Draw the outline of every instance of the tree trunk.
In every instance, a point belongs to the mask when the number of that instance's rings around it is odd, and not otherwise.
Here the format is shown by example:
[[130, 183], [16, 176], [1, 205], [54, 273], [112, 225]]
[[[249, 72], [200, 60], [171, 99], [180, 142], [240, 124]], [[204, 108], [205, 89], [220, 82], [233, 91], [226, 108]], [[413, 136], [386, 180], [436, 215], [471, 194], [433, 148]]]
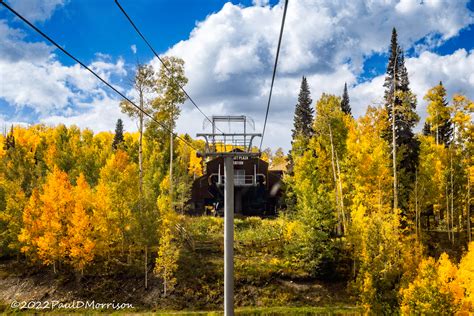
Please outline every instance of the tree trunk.
[[173, 133], [171, 130], [170, 135], [170, 168], [169, 172], [170, 192], [171, 203], [173, 206]]
[[341, 207], [342, 218], [344, 231], [345, 233], [347, 225], [347, 220], [345, 212], [344, 203], [344, 198], [342, 184], [341, 174], [338, 157], [337, 152], [338, 151], [335, 151], [336, 161], [337, 172], [339, 183], [339, 192]]
[[[143, 112], [140, 111], [139, 114], [139, 183], [140, 201], [142, 197], [143, 176], [143, 163], [142, 152], [143, 126], [143, 121], [144, 117], [143, 116]], [[144, 109], [143, 93], [141, 92], [140, 92], [140, 107], [143, 111]]]
[[332, 135], [332, 130], [330, 124], [328, 124], [330, 134], [331, 152], [331, 161], [332, 165], [333, 173], [335, 188], [336, 205], [338, 212], [337, 216], [338, 218], [338, 224], [337, 231], [338, 235], [341, 235], [343, 229], [341, 223], [342, 222], [341, 217], [341, 213], [339, 201], [338, 186], [335, 163], [335, 158], [333, 142]]
[[145, 289], [149, 288], [148, 287], [148, 270], [147, 266], [148, 252], [148, 247], [146, 244], [145, 248], [144, 259], [144, 263], [145, 279]]
[[166, 265], [164, 268], [164, 269], [163, 286], [164, 284], [164, 297], [168, 296], [167, 295], [167, 280], [166, 269]]
[[[470, 206], [470, 172], [469, 174], [468, 172], [467, 182], [468, 180], [467, 193], [467, 228], [468, 242], [471, 242], [471, 225]], [[469, 172], [469, 170], [467, 171]]]
[[[142, 146], [143, 138], [143, 119], [144, 119], [142, 110], [139, 113], [139, 203], [140, 215], [142, 216], [144, 215], [143, 204], [143, 156], [142, 158], [143, 150]], [[147, 244], [145, 246], [145, 264], [144, 268], [145, 278], [145, 289], [147, 289], [147, 271]], [[142, 90], [139, 91], [140, 97], [140, 107], [144, 112], [144, 107], [143, 92]], [[147, 243], [147, 236], [145, 232], [144, 236], [144, 240], [145, 244]], [[148, 217], [146, 213], [145, 218], [147, 221]], [[144, 229], [144, 227], [141, 228]]]
[[417, 169], [415, 169], [415, 220], [416, 230], [416, 234], [417, 242], [419, 239], [419, 223], [418, 204], [418, 184]]
[[395, 212], [398, 208], [398, 193], [397, 178], [396, 155], [396, 113], [395, 109], [396, 97], [396, 70], [398, 50], [396, 50], [393, 75], [394, 73], [393, 82], [393, 93], [392, 116], [392, 152], [393, 174], [393, 208]]
[[452, 226], [451, 224], [452, 230], [451, 232], [452, 236], [452, 242], [454, 245], [454, 238], [455, 240], [454, 233], [454, 194], [453, 175], [453, 164], [452, 149], [450, 152], [450, 172], [451, 192], [451, 216]]
[[436, 111], [436, 145], [439, 145], [439, 124], [438, 111]]
[[451, 242], [450, 224], [450, 217], [449, 202], [448, 185], [447, 181], [446, 184], [446, 204], [446, 218], [447, 226], [448, 238]]

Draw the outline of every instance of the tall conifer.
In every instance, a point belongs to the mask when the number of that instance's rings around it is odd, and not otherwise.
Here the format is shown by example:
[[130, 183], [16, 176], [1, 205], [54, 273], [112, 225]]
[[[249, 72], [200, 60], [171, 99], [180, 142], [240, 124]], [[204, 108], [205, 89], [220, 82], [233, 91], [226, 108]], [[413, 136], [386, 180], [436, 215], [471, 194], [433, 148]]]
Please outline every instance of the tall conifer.
[[385, 89], [385, 104], [388, 114], [389, 128], [383, 137], [389, 142], [392, 148], [392, 139], [393, 109], [395, 109], [395, 118], [394, 129], [396, 149], [397, 154], [396, 161], [397, 182], [396, 186], [398, 190], [397, 197], [400, 202], [398, 207], [405, 211], [408, 209], [408, 198], [411, 187], [414, 182], [415, 172], [418, 163], [419, 147], [419, 141], [414, 137], [413, 128], [419, 120], [416, 110], [416, 98], [410, 89], [409, 85], [408, 72], [405, 66], [405, 62], [404, 53], [398, 43], [397, 33], [394, 27], [392, 33], [390, 49], [390, 53], [384, 85]]
[[11, 129], [7, 136], [5, 140], [4, 149], [7, 150], [11, 148], [15, 148], [15, 140], [13, 126], [12, 124]]
[[295, 108], [294, 123], [294, 129], [292, 130], [292, 134], [293, 140], [297, 135], [301, 135], [307, 137], [311, 137], [313, 133], [312, 127], [314, 110], [311, 106], [312, 100], [310, 96], [309, 85], [308, 87], [307, 79], [303, 76], [298, 98], [298, 102]]
[[306, 79], [303, 75], [300, 90], [298, 98], [298, 103], [296, 104], [294, 118], [294, 127], [292, 130], [292, 148], [291, 152], [293, 156], [300, 156], [304, 151], [307, 147], [309, 140], [313, 134], [313, 127], [312, 129], [314, 110], [311, 106], [312, 101], [308, 84]]
[[122, 142], [123, 144], [124, 139], [123, 130], [123, 123], [121, 119], [118, 119], [116, 124], [115, 133], [112, 145], [113, 149], [115, 149], [115, 151]]
[[341, 102], [341, 107], [342, 111], [346, 114], [352, 115], [351, 112], [350, 102], [347, 87], [347, 83], [345, 83], [344, 86], [344, 90]]

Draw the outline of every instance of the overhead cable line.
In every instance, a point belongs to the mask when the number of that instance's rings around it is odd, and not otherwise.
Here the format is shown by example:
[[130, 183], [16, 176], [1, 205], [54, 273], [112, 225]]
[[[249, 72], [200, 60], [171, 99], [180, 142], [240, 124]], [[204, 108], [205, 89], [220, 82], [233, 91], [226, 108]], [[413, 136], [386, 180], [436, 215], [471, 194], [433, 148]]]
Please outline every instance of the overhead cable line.
[[[149, 42], [141, 32], [122, 6], [121, 5], [118, 0], [115, 0], [115, 2], [118, 7], [125, 16], [131, 25], [137, 33], [147, 45], [153, 53], [161, 63], [167, 72], [171, 79], [172, 77], [173, 79], [173, 75], [170, 68], [165, 64], [163, 60], [158, 54]], [[211, 119], [207, 116], [190, 96], [181, 84], [179, 84], [176, 80], [176, 83], [179, 87], [194, 106], [211, 124], [213, 123]], [[222, 134], [224, 132], [223, 131], [216, 127]]]
[[164, 129], [171, 133], [176, 137], [195, 150], [199, 150], [185, 139], [175, 133], [171, 130], [164, 124], [155, 119], [154, 117], [142, 109], [122, 93], [101, 77], [95, 72], [82, 62], [67, 51], [42, 31], [8, 5], [2, 0], [0, 0], [0, 3], [15, 15], [36, 31], [38, 33], [50, 42], [59, 49], [65, 54], [79, 64], [93, 75], [103, 83], [127, 101], [141, 112], [159, 125]]
[[284, 27], [287, 10], [288, 4], [288, 0], [285, 1], [285, 2], [283, 15], [282, 20], [277, 49], [273, 72], [271, 84], [268, 101], [266, 111], [263, 129], [260, 145], [259, 150], [261, 151], [264, 138], [265, 134], [266, 127], [271, 101], [273, 88], [276, 72], [281, 44]]

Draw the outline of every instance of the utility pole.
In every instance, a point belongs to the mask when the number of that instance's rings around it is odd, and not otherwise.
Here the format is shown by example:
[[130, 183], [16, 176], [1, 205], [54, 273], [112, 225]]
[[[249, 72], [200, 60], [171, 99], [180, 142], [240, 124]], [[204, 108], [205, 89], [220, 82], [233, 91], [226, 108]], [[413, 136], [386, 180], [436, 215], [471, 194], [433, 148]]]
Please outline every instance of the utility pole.
[[233, 280], [234, 272], [234, 248], [233, 250], [234, 242], [234, 177], [233, 156], [228, 156], [224, 158], [225, 193], [224, 191], [224, 273], [224, 315], [234, 315], [234, 278]]
[[[212, 133], [207, 133], [197, 134], [197, 137], [204, 137], [206, 142], [205, 151], [197, 154], [202, 157], [221, 157], [224, 161], [224, 316], [234, 316], [234, 213], [234, 188], [236, 184], [234, 180], [234, 158], [241, 157], [259, 157], [261, 152], [252, 152], [252, 142], [255, 137], [259, 137], [263, 134], [247, 133], [247, 126], [248, 118], [245, 116], [212, 116]], [[229, 133], [216, 133], [216, 123], [225, 122], [229, 124]], [[242, 132], [230, 132], [230, 127], [231, 123], [242, 123]], [[220, 168], [219, 168], [218, 183], [221, 183]], [[256, 185], [256, 178], [252, 179], [252, 185]], [[237, 185], [242, 185], [242, 183], [237, 183]], [[253, 177], [256, 177], [255, 173]]]

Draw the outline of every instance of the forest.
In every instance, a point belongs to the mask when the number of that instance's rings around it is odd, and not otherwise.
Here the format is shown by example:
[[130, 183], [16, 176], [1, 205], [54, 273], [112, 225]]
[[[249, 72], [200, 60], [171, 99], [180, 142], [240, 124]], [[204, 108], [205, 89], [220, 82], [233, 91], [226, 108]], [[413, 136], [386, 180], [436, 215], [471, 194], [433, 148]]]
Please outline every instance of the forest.
[[[324, 93], [313, 103], [307, 81], [303, 76], [295, 111], [291, 149], [286, 155], [282, 149], [262, 151], [262, 158], [271, 165], [285, 165], [284, 190], [277, 216], [273, 218], [237, 218], [235, 222], [236, 305], [241, 306], [352, 306], [366, 313], [449, 314], [474, 312], [474, 243], [472, 237], [471, 184], [474, 180], [473, 101], [455, 91], [447, 91], [437, 77], [423, 98], [427, 105], [427, 118], [421, 123], [417, 110], [417, 100], [411, 89], [403, 53], [394, 28], [389, 49], [383, 105], [368, 104], [365, 115], [353, 118], [347, 84], [341, 96]], [[205, 163], [193, 147], [202, 150], [205, 143], [188, 135], [172, 135], [181, 107], [187, 98], [178, 87], [187, 83], [183, 59], [167, 56], [164, 61], [174, 74], [171, 79], [162, 68], [158, 71], [147, 65], [138, 65], [134, 78], [135, 100], [143, 111], [136, 110], [126, 99], [117, 105], [138, 124], [138, 132], [132, 132], [118, 119], [115, 132], [100, 132], [63, 125], [12, 126], [0, 138], [0, 274], [46, 275], [65, 284], [74, 284], [76, 296], [109, 298], [137, 290], [145, 299], [132, 302], [139, 308], [157, 310], [165, 309], [214, 310], [223, 307], [223, 221], [221, 217], [188, 215], [192, 181], [205, 172]], [[324, 300], [312, 299], [312, 283], [341, 286]], [[306, 292], [297, 291], [287, 283], [305, 285]], [[143, 112], [150, 113], [161, 125], [144, 117]]]

